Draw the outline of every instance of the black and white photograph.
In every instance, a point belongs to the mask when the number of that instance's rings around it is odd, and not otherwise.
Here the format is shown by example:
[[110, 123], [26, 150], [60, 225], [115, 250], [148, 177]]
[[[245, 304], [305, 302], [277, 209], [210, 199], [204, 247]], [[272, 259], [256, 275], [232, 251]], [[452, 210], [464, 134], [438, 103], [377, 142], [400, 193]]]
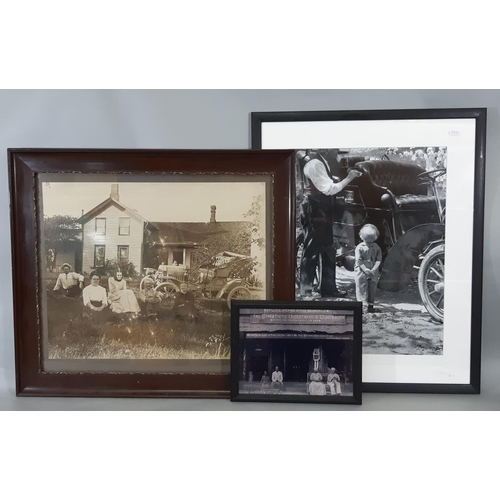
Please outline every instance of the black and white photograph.
[[363, 354], [443, 355], [444, 284], [445, 262], [444, 256], [445, 232], [447, 148], [434, 144], [424, 144], [419, 147], [398, 146], [374, 148], [312, 149], [298, 151], [296, 169], [296, 207], [297, 273], [296, 294], [297, 300], [356, 300], [363, 303]]
[[294, 305], [264, 302], [249, 306], [238, 301], [233, 304], [233, 348], [238, 356], [233, 356], [232, 373], [232, 396], [234, 400], [269, 400], [284, 401], [295, 400], [307, 402], [340, 403], [357, 401], [361, 375], [359, 346], [361, 322], [361, 306], [357, 303], [346, 303], [342, 309], [329, 302], [307, 304], [298, 302]]
[[97, 175], [90, 183], [88, 174], [83, 182], [42, 179], [41, 247], [43, 296], [45, 301], [43, 319], [46, 359], [51, 360], [206, 360], [224, 361], [229, 369], [230, 341], [230, 307], [232, 299], [249, 300], [266, 298], [270, 287], [270, 275], [266, 244], [266, 182], [218, 182], [194, 175], [185, 180], [163, 178], [161, 182], [102, 182]]
[[266, 149], [295, 147], [296, 153], [296, 288], [295, 299], [307, 302], [357, 300], [363, 302], [363, 388], [368, 391], [453, 392], [478, 392], [480, 381], [482, 282], [481, 266], [484, 224], [484, 171], [486, 128], [486, 109], [480, 108], [328, 111], [252, 112], [252, 147]]

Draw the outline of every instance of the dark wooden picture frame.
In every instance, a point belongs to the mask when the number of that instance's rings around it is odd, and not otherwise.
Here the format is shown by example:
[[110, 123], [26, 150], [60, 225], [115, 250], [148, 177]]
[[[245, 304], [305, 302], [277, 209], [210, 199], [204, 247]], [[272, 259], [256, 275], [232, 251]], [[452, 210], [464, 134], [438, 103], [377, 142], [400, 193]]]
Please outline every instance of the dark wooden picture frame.
[[[464, 174], [470, 186], [467, 201], [468, 211], [463, 215], [470, 222], [470, 262], [468, 256], [465, 266], [470, 274], [470, 284], [467, 293], [470, 297], [465, 325], [470, 325], [468, 334], [454, 350], [458, 351], [463, 347], [468, 354], [456, 371], [463, 370], [457, 382], [448, 382], [454, 379], [454, 370], [446, 368], [442, 372], [443, 376], [439, 376], [440, 368], [429, 365], [424, 376], [422, 370], [413, 378], [411, 374], [402, 381], [385, 377], [385, 371], [379, 380], [374, 375], [369, 382], [364, 379], [363, 390], [367, 392], [463, 393], [476, 394], [480, 392], [481, 355], [482, 289], [486, 136], [486, 120], [487, 110], [483, 108], [459, 108], [455, 109], [418, 109], [264, 112], [251, 112], [251, 145], [253, 149], [270, 148], [343, 148], [419, 146], [440, 146], [455, 147], [454, 156], [459, 158], [464, 145], [467, 156], [467, 164], [454, 162], [451, 167]], [[412, 125], [424, 127], [425, 122], [428, 134], [419, 133], [412, 141]], [[450, 303], [455, 320], [465, 308], [457, 307]], [[433, 136], [433, 124], [443, 127], [440, 134]], [[365, 358], [363, 371], [374, 373]], [[453, 252], [456, 256], [460, 251], [459, 245], [455, 244]], [[419, 144], [419, 137], [428, 137], [424, 144]], [[387, 365], [392, 372], [399, 372], [393, 365]], [[374, 136], [382, 139], [377, 143], [371, 140]], [[455, 187], [464, 180], [459, 179], [454, 183]], [[401, 127], [405, 127], [405, 135], [401, 135]], [[456, 141], [465, 141], [455, 148]], [[402, 137], [406, 138], [401, 145], [398, 140]], [[448, 219], [446, 219], [447, 237], [448, 242]], [[445, 345], [451, 335], [445, 339]]]
[[[231, 327], [231, 400], [239, 402], [269, 402], [347, 404], [359, 405], [362, 401], [362, 356], [361, 351], [362, 317], [361, 303], [348, 301], [342, 302], [314, 302], [244, 301], [235, 300], [232, 304]], [[280, 376], [274, 379], [273, 367]], [[316, 390], [311, 389], [314, 383]]]
[[211, 177], [238, 175], [269, 177], [272, 202], [269, 231], [272, 236], [272, 299], [289, 300], [293, 297], [293, 256], [290, 250], [293, 245], [293, 151], [234, 151], [216, 150], [198, 151], [158, 150], [8, 149], [11, 206], [15, 346], [17, 396], [135, 397], [228, 397], [230, 389], [229, 367], [226, 373], [197, 373], [186, 370], [181, 373], [157, 372], [54, 372], [44, 371], [41, 346], [43, 315], [41, 297], [41, 270], [42, 262], [40, 239], [40, 175], [57, 174], [68, 179], [115, 175], [128, 176], [148, 176], [148, 182], [161, 181], [163, 175], [194, 175]]

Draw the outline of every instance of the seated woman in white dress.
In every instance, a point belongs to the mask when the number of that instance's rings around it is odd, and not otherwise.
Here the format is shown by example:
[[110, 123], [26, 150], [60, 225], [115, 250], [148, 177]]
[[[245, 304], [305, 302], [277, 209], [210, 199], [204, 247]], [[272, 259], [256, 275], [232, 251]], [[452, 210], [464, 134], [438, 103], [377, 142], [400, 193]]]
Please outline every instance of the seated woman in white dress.
[[131, 313], [138, 314], [140, 311], [140, 307], [133, 291], [128, 289], [127, 288], [126, 282], [123, 278], [123, 275], [121, 271], [117, 271], [114, 277], [109, 277], [108, 284], [109, 291], [108, 300], [110, 304], [110, 307], [113, 312], [118, 314], [125, 313]]
[[105, 309], [108, 305], [106, 290], [101, 286], [99, 284], [100, 278], [98, 274], [92, 272], [91, 277], [91, 284], [83, 289], [83, 302], [85, 307], [88, 308], [87, 313], [93, 320], [101, 321], [105, 320]]
[[310, 376], [309, 393], [311, 395], [326, 395], [326, 388], [322, 381], [323, 379], [322, 375], [319, 372], [317, 368], [315, 368], [313, 374], [312, 372]]

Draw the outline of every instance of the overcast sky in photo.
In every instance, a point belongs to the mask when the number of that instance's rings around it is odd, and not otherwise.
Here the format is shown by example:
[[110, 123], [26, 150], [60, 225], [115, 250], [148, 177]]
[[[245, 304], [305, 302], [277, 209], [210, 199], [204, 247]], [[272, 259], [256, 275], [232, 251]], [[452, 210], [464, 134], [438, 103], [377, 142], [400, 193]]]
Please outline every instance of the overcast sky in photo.
[[[161, 222], [210, 222], [211, 205], [216, 205], [216, 221], [238, 221], [247, 220], [243, 216], [250, 208], [254, 197], [261, 195], [265, 201], [265, 182], [159, 182], [155, 183], [119, 182], [119, 201], [128, 208], [135, 210], [147, 220]], [[96, 207], [110, 196], [112, 182], [44, 182], [42, 187], [44, 216], [67, 215], [78, 217]]]

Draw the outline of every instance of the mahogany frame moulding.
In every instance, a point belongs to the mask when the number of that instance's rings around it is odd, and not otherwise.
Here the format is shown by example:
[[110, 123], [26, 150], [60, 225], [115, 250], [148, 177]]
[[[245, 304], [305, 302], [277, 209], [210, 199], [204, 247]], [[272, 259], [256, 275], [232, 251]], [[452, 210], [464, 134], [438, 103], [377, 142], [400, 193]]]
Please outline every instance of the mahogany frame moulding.
[[294, 155], [292, 150], [269, 151], [225, 150], [192, 151], [188, 150], [98, 150], [34, 149], [8, 149], [11, 204], [11, 218], [16, 376], [17, 396], [134, 397], [186, 397], [221, 398], [230, 397], [230, 373], [185, 373], [45, 372], [43, 368], [40, 315], [42, 307], [40, 292], [40, 235], [38, 178], [40, 174], [61, 174], [70, 178], [77, 175], [112, 174], [120, 175], [127, 174], [150, 175], [156, 180], [163, 174], [229, 176], [233, 174], [271, 176], [272, 214], [270, 218], [273, 245], [272, 253], [272, 300], [294, 300], [294, 180], [293, 175]]

